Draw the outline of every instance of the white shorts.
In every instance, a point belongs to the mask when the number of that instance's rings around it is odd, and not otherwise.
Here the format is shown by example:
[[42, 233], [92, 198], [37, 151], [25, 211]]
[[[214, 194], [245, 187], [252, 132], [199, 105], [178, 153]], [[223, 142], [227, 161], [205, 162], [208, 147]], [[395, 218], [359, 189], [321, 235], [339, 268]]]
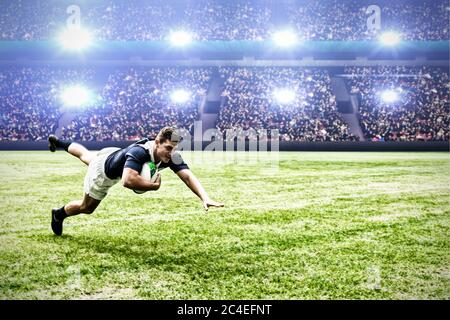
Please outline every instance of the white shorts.
[[84, 193], [95, 199], [101, 201], [106, 197], [107, 193], [110, 188], [121, 180], [120, 178], [115, 179], [111, 179], [106, 176], [105, 171], [105, 162], [108, 156], [112, 153], [120, 149], [120, 148], [111, 147], [109, 148], [105, 148], [100, 150], [97, 155], [90, 163], [88, 167], [88, 171], [85, 177], [84, 182]]

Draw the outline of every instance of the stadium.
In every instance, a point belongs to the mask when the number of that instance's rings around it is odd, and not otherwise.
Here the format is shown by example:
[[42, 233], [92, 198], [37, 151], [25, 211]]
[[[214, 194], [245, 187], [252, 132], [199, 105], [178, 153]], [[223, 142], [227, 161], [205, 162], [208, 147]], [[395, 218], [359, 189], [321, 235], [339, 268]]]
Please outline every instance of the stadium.
[[[450, 298], [450, 182], [449, 25], [450, 5], [448, 1], [326, 0], [130, 0], [21, 0], [0, 2], [0, 163], [3, 181], [0, 187], [0, 300], [142, 300], [339, 300], [343, 299], [422, 300], [446, 300]], [[124, 152], [120, 173], [111, 178], [107, 159], [100, 170], [116, 184], [99, 196], [85, 188], [94, 160], [111, 148], [127, 148], [144, 139], [155, 149], [171, 143], [184, 162], [177, 164], [172, 153], [156, 187], [145, 181], [145, 193], [135, 194], [139, 187], [129, 176], [141, 173], [130, 164], [136, 155]], [[173, 128], [180, 139], [166, 138], [163, 128]], [[165, 158], [146, 149], [151, 161]], [[64, 222], [64, 230], [55, 231], [54, 222]], [[86, 196], [96, 204], [86, 204]], [[188, 171], [191, 178], [179, 174]]]

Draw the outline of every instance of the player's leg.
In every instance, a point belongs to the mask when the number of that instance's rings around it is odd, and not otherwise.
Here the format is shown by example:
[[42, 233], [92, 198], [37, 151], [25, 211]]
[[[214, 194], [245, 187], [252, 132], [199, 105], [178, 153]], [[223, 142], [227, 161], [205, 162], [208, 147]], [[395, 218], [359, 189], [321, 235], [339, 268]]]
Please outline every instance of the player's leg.
[[[89, 165], [87, 173], [84, 180], [84, 198], [81, 200], [72, 201], [59, 209], [52, 210], [52, 220], [51, 224], [53, 232], [57, 235], [61, 235], [63, 222], [65, 218], [83, 213], [89, 214], [93, 212], [107, 195], [109, 189], [120, 181], [120, 178], [112, 180], [107, 177], [104, 171], [104, 167], [106, 159], [110, 152], [114, 152], [117, 148], [111, 148], [102, 153], [100, 151], [99, 155], [93, 158]], [[71, 144], [69, 150], [73, 152], [72, 147], [75, 144]]]
[[97, 208], [101, 201], [102, 200], [98, 200], [91, 197], [87, 194], [85, 194], [83, 200], [77, 200], [69, 202], [68, 204], [64, 206], [64, 210], [67, 216], [72, 216], [77, 215], [81, 213], [89, 214], [93, 213], [96, 208]]
[[96, 152], [92, 152], [87, 149], [82, 145], [78, 143], [72, 142], [69, 146], [67, 152], [78, 158], [84, 163], [88, 166], [92, 159], [96, 156]]
[[61, 208], [52, 210], [52, 218], [51, 225], [53, 232], [57, 235], [61, 235], [63, 227], [63, 222], [67, 217], [77, 215], [81, 213], [89, 214], [93, 213], [98, 206], [100, 204], [101, 200], [94, 199], [87, 194], [85, 194], [83, 200], [75, 200], [70, 202]]
[[69, 140], [64, 140], [60, 139], [54, 135], [50, 135], [48, 139], [49, 143], [49, 147], [50, 151], [55, 152], [57, 148], [62, 148], [69, 153], [79, 159], [88, 166], [91, 161], [96, 155], [96, 153], [90, 151], [79, 143], [73, 142]]

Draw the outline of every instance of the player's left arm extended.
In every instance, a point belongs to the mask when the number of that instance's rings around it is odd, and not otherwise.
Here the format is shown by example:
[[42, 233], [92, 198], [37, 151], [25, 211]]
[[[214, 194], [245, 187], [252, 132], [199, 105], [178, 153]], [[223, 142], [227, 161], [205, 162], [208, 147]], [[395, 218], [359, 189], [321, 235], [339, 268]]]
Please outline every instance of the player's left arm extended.
[[187, 169], [183, 169], [179, 171], [178, 170], [177, 174], [182, 181], [202, 200], [204, 209], [207, 211], [209, 207], [223, 207], [223, 204], [211, 200], [199, 181], [192, 172], [191, 170]]

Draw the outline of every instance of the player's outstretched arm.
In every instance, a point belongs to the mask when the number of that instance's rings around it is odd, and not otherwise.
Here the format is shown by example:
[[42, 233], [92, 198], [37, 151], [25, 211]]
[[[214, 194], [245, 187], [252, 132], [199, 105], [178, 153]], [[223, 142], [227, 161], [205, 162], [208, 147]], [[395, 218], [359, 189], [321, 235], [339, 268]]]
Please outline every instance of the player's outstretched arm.
[[223, 207], [224, 204], [211, 200], [199, 181], [192, 172], [188, 169], [184, 169], [177, 172], [177, 174], [184, 183], [202, 200], [204, 209], [208, 212], [209, 207]]

